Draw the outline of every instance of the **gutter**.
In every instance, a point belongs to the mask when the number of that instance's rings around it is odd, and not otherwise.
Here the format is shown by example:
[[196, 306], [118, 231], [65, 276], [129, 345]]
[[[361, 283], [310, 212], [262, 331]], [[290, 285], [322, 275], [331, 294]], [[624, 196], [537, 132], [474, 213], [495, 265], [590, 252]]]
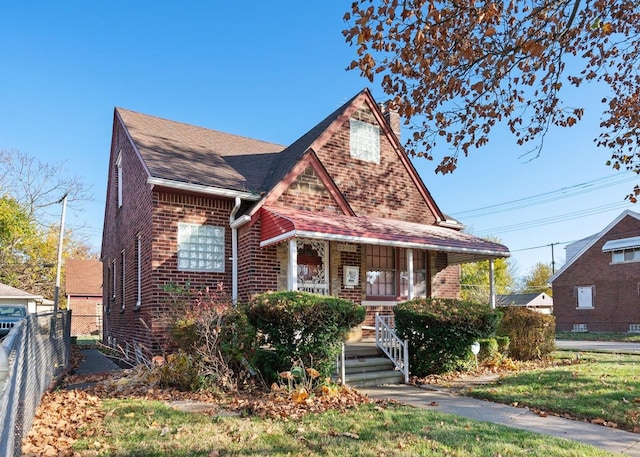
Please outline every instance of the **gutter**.
[[203, 194], [230, 198], [243, 199], [252, 201], [256, 201], [260, 200], [261, 196], [257, 194], [250, 192], [237, 191], [228, 189], [220, 188], [198, 184], [188, 183], [161, 178], [149, 177], [147, 180], [147, 184], [161, 186], [173, 189], [194, 192]]

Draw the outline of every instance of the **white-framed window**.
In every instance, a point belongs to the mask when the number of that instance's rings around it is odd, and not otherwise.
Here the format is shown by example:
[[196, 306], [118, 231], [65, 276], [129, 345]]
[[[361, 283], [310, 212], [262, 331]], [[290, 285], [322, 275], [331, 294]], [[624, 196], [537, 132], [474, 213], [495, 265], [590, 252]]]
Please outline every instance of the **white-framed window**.
[[137, 272], [136, 276], [137, 290], [136, 308], [139, 308], [141, 305], [141, 235], [139, 232], [136, 237], [136, 246], [135, 244], [136, 252], [136, 268]]
[[354, 119], [350, 119], [350, 153], [351, 157], [365, 161], [380, 164], [380, 130], [378, 126]]
[[390, 246], [371, 245], [366, 247], [366, 295], [368, 299], [384, 298], [391, 299], [395, 299], [397, 287], [396, 250]]
[[400, 259], [399, 263], [400, 267], [400, 296], [405, 297], [409, 297], [409, 275], [408, 262], [410, 257], [412, 261], [412, 277], [413, 297], [425, 297], [428, 295], [427, 272], [427, 255], [426, 251], [418, 250], [411, 250], [411, 256], [409, 256], [409, 250], [403, 249], [399, 253]]
[[224, 227], [183, 223], [178, 223], [178, 269], [184, 271], [225, 272], [225, 244]]
[[122, 151], [121, 149], [116, 160], [116, 174], [117, 196], [117, 204], [118, 208], [122, 207], [123, 205], [122, 191], [123, 183], [122, 157]]
[[594, 307], [594, 286], [576, 286], [577, 306], [578, 309], [589, 309]]
[[124, 311], [125, 307], [125, 283], [126, 285], [125, 276], [125, 250], [122, 250], [121, 255], [121, 306], [121, 310]]
[[116, 286], [117, 282], [116, 277], [116, 260], [115, 258], [112, 262], [111, 274], [112, 284], [111, 290], [112, 292], [111, 298], [113, 302], [116, 298]]
[[620, 263], [635, 262], [640, 262], [640, 248], [632, 248], [628, 249], [624, 249], [612, 251], [612, 258], [611, 262], [614, 264]]

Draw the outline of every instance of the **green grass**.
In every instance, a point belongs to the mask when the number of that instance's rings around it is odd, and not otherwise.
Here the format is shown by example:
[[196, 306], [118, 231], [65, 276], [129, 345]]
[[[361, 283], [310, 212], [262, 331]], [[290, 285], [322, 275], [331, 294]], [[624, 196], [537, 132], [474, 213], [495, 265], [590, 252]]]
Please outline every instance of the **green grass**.
[[619, 333], [607, 332], [556, 332], [556, 339], [561, 340], [595, 341], [624, 342], [640, 342], [640, 334]]
[[640, 427], [640, 356], [597, 353], [583, 353], [560, 351], [556, 356], [574, 359], [579, 357], [582, 363], [519, 373], [503, 378], [496, 384], [478, 387], [468, 390], [467, 394], [474, 397], [509, 404], [516, 403], [521, 406], [527, 406], [548, 412], [553, 412], [587, 420], [602, 420], [615, 423], [618, 427], [630, 430]]
[[159, 402], [139, 400], [106, 400], [104, 406], [108, 413], [103, 423], [84, 431], [87, 438], [76, 443], [75, 449], [81, 455], [104, 455], [126, 457], [173, 457], [244, 456], [470, 456], [586, 456], [613, 456], [602, 450], [575, 442], [482, 422], [476, 422], [432, 411], [399, 405], [381, 407], [374, 404], [363, 405], [349, 412], [329, 411], [317, 414], [310, 414], [297, 421], [289, 421], [230, 416], [211, 417], [201, 414], [176, 411]]

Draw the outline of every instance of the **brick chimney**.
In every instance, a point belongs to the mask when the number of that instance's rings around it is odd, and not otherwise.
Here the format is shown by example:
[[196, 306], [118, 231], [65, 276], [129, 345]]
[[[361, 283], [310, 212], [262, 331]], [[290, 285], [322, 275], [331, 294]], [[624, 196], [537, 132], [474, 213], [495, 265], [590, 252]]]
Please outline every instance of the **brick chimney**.
[[401, 129], [400, 116], [396, 109], [392, 105], [391, 101], [386, 101], [388, 102], [381, 103], [380, 106], [384, 117], [387, 123], [391, 128], [393, 132], [398, 139], [398, 141], [401, 141]]

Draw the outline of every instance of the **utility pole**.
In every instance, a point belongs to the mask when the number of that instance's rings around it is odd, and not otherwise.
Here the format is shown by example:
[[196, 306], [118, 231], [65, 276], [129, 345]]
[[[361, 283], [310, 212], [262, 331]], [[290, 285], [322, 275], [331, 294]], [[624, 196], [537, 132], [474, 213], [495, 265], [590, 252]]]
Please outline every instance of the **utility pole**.
[[60, 279], [62, 258], [62, 253], [64, 230], [64, 225], [66, 209], [66, 205], [68, 193], [63, 194], [65, 195], [56, 203], [62, 203], [62, 208], [61, 217], [59, 238], [58, 245], [56, 271], [56, 279], [54, 297], [54, 313], [57, 313], [58, 309], [59, 299]]
[[551, 250], [551, 259], [552, 274], [555, 274], [555, 268], [554, 249], [554, 245], [558, 244], [557, 241], [556, 243], [552, 243], [550, 244]]

